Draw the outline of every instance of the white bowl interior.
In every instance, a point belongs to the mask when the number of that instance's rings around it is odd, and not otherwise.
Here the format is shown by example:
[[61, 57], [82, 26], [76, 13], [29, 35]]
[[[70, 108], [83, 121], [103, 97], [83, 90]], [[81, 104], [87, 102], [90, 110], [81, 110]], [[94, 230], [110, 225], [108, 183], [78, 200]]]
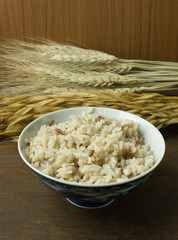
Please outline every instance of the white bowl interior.
[[[157, 128], [147, 121], [142, 118], [130, 113], [114, 109], [108, 108], [94, 107], [94, 114], [99, 115], [111, 117], [118, 119], [127, 119], [132, 120], [139, 123], [139, 128], [141, 133], [144, 137], [146, 144], [150, 145], [150, 146], [154, 153], [155, 162], [154, 166], [147, 171], [140, 175], [131, 179], [125, 181], [123, 182], [128, 182], [143, 176], [154, 169], [161, 161], [164, 155], [165, 151], [165, 142], [163, 137]], [[45, 115], [35, 120], [28, 125], [24, 129], [20, 135], [18, 143], [18, 149], [21, 156], [25, 163], [31, 168], [35, 171], [47, 177], [56, 181], [62, 182], [74, 185], [81, 185], [78, 183], [70, 183], [50, 177], [40, 172], [36, 169], [28, 162], [28, 158], [25, 152], [26, 145], [25, 140], [35, 136], [37, 132], [41, 126], [46, 124], [50, 121], [54, 119], [55, 123], [63, 122], [70, 119], [70, 116], [76, 115], [80, 115], [82, 111], [86, 111], [90, 109], [90, 107], [79, 107], [73, 108], [65, 109], [53, 112]], [[108, 185], [114, 185], [114, 183], [112, 183]], [[102, 184], [107, 185], [109, 184]], [[95, 186], [97, 185], [92, 185]]]

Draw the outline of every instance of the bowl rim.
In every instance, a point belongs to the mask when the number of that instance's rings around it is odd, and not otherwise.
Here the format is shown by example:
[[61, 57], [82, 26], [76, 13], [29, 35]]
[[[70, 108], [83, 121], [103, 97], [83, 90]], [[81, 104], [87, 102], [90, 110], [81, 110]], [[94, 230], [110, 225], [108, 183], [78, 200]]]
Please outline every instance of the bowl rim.
[[[134, 182], [136, 180], [140, 179], [154, 170], [155, 170], [162, 160], [165, 154], [166, 146], [165, 141], [162, 135], [158, 129], [152, 124], [143, 118], [135, 114], [125, 111], [117, 109], [104, 107], [70, 107], [72, 108], [67, 108], [51, 112], [43, 115], [30, 122], [21, 132], [19, 136], [18, 143], [18, 151], [20, 156], [24, 162], [31, 170], [35, 172], [41, 176], [53, 181], [63, 184], [72, 186], [77, 187], [89, 188], [94, 187], [109, 187], [121, 185], [128, 183]], [[144, 122], [145, 122], [149, 125], [156, 130], [162, 140], [162, 141], [164, 148], [161, 156], [160, 159], [155, 162], [153, 166], [146, 171], [141, 174], [131, 178], [123, 180], [119, 182], [115, 182], [102, 184], [89, 184], [83, 183], [71, 182], [53, 177], [48, 175], [44, 173], [32, 166], [29, 162], [23, 155], [20, 144], [22, 140], [23, 135], [28, 128], [33, 124], [40, 119], [44, 118], [58, 112], [62, 112], [80, 109], [86, 110], [92, 109], [90, 108], [99, 109], [114, 110], [121, 113], [125, 113], [131, 116], [136, 116], [136, 118], [140, 119]], [[75, 114], [71, 114], [72, 117]]]

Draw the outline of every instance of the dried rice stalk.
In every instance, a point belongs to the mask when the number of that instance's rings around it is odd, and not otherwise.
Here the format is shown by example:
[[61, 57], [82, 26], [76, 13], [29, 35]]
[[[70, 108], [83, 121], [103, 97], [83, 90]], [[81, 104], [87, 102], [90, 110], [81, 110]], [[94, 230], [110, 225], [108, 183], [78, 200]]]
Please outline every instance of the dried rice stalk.
[[90, 106], [109, 107], [126, 111], [136, 114], [146, 119], [156, 126], [159, 129], [170, 124], [178, 123], [178, 96], [165, 96], [160, 94], [154, 93], [141, 93], [143, 94], [131, 93], [128, 94], [124, 93], [115, 93], [107, 91], [94, 91], [88, 92], [84, 91], [78, 92], [70, 92], [62, 90], [60, 94], [56, 95], [38, 95], [34, 96], [30, 95], [21, 95], [13, 97], [0, 97], [0, 140], [17, 140], [18, 136], [24, 127], [30, 122], [36, 118], [44, 114], [60, 109], [81, 106]]
[[0, 72], [0, 86], [1, 90], [0, 95], [7, 96], [14, 96], [18, 94], [23, 94], [27, 93], [32, 94], [54, 94], [54, 92], [48, 89], [53, 89], [57, 92], [59, 88], [63, 87], [68, 89], [93, 90], [97, 89], [114, 91], [119, 92], [134, 92], [172, 90], [178, 90], [178, 63], [162, 62], [138, 60], [129, 60], [119, 59], [116, 57], [99, 51], [84, 49], [72, 46], [68, 46], [57, 43], [51, 41], [41, 40], [40, 44], [34, 44], [16, 40], [12, 40], [1, 44], [0, 49], [0, 66], [3, 66]]

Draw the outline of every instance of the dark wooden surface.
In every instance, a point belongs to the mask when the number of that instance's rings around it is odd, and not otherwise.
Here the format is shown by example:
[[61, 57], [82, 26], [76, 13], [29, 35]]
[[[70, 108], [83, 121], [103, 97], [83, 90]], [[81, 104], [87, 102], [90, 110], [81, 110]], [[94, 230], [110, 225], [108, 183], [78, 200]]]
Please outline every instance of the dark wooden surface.
[[0, 143], [0, 240], [37, 240], [48, 240], [58, 239], [67, 240], [95, 240], [106, 239], [113, 240], [120, 239], [125, 240], [129, 239], [134, 240], [138, 239], [143, 240], [174, 240], [178, 239], [178, 151], [178, 139], [177, 135], [178, 129], [178, 125], [165, 128], [161, 131], [166, 141], [167, 148], [165, 156], [162, 162], [150, 178], [138, 188], [126, 196], [119, 200], [115, 200], [110, 206], [100, 209], [92, 210], [81, 209], [71, 205], [68, 201], [45, 186], [34, 176], [22, 161], [18, 153], [16, 143]]

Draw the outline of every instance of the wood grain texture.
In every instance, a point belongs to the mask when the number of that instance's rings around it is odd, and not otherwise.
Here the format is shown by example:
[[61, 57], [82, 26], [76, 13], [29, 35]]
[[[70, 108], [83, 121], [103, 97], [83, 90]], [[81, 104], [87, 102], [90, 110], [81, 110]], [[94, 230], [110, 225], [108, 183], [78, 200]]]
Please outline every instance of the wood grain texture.
[[0, 240], [84, 240], [116, 240], [120, 239], [125, 240], [136, 240], [140, 239], [149, 240], [178, 240], [178, 230], [177, 226], [178, 220], [178, 206], [177, 202], [178, 196], [178, 183], [177, 179], [178, 173], [177, 161], [178, 157], [177, 146], [177, 137], [178, 125], [162, 129], [162, 133], [166, 141], [167, 149], [164, 159], [149, 179], [144, 183], [127, 195], [121, 199], [115, 200], [112, 204], [107, 207], [95, 210], [87, 210], [78, 208], [70, 204], [66, 199], [49, 189], [38, 180], [31, 172], [21, 159], [18, 153], [16, 143], [0, 143]]
[[31, 38], [45, 38], [86, 48], [100, 50], [117, 56], [123, 58], [174, 61], [178, 61], [178, 19], [177, 15], [178, 9], [178, 0], [98, 0], [9, 0], [0, 0], [0, 37], [4, 39], [9, 38], [26, 39], [26, 37]]

